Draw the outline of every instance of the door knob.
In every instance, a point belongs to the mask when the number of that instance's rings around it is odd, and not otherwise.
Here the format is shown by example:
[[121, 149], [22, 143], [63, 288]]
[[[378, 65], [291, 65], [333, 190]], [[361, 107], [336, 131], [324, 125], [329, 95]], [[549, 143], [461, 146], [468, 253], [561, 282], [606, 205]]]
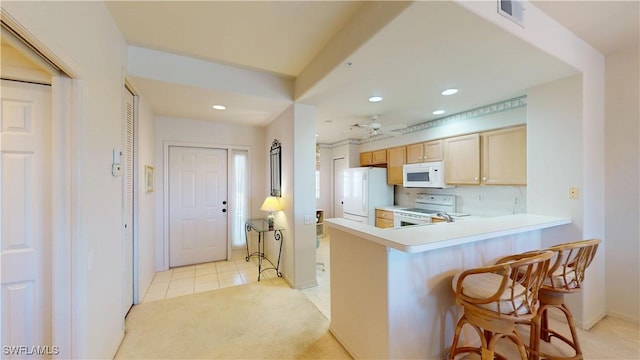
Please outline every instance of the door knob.
[[227, 209], [222, 209], [223, 214], [224, 213], [227, 212]]
[[222, 204], [225, 205], [227, 204], [227, 201], [223, 201]]

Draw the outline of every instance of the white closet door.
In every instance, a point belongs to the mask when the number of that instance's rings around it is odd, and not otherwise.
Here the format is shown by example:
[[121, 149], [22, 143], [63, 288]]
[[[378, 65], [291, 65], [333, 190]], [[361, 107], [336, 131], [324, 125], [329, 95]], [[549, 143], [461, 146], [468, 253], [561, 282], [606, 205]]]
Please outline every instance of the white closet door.
[[134, 96], [129, 90], [125, 88], [125, 132], [124, 171], [124, 178], [123, 197], [124, 211], [123, 264], [122, 268], [123, 288], [123, 315], [125, 317], [133, 303], [133, 235], [134, 213], [133, 209], [134, 199]]
[[221, 149], [181, 147], [171, 146], [169, 150], [169, 247], [170, 267], [182, 266], [206, 262], [223, 260], [227, 258], [227, 208], [227, 150]]
[[343, 217], [344, 205], [344, 171], [346, 166], [346, 162], [344, 158], [338, 158], [333, 161], [334, 178], [333, 185], [334, 191], [333, 198], [334, 202], [333, 211], [333, 217], [340, 218], [338, 217]]
[[[51, 98], [49, 86], [39, 85], [2, 80], [2, 94], [0, 116], [0, 187], [1, 209], [0, 218], [1, 240], [0, 256], [2, 325], [1, 332], [1, 347], [10, 346], [51, 346], [52, 307], [51, 278], [51, 167]], [[25, 354], [3, 354], [3, 358], [23, 358]]]

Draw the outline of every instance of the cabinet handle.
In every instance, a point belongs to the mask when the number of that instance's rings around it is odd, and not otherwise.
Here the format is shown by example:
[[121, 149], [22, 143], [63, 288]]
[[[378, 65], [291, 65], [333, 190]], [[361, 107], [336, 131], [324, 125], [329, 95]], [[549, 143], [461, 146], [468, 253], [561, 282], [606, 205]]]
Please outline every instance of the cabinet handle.
[[476, 177], [475, 176], [474, 181], [478, 181], [478, 177]]
[[483, 181], [486, 181], [488, 179], [485, 177], [483, 177]]

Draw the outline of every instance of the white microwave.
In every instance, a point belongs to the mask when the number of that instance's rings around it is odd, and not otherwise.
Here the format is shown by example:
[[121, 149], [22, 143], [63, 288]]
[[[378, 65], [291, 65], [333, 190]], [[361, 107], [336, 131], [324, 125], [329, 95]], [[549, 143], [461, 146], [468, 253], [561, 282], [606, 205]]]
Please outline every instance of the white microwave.
[[442, 160], [437, 162], [432, 162], [409, 164], [405, 164], [403, 167], [403, 187], [414, 188], [441, 188], [450, 187], [445, 184], [444, 162]]

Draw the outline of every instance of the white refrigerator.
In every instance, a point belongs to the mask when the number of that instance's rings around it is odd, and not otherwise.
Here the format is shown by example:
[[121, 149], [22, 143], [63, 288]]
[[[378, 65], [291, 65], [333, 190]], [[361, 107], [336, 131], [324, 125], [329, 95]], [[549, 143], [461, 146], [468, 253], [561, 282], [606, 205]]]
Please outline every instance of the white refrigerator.
[[375, 211], [376, 207], [393, 205], [393, 186], [387, 184], [387, 170], [384, 168], [361, 167], [357, 168], [349, 168], [344, 170], [344, 213], [343, 218], [375, 226]]

